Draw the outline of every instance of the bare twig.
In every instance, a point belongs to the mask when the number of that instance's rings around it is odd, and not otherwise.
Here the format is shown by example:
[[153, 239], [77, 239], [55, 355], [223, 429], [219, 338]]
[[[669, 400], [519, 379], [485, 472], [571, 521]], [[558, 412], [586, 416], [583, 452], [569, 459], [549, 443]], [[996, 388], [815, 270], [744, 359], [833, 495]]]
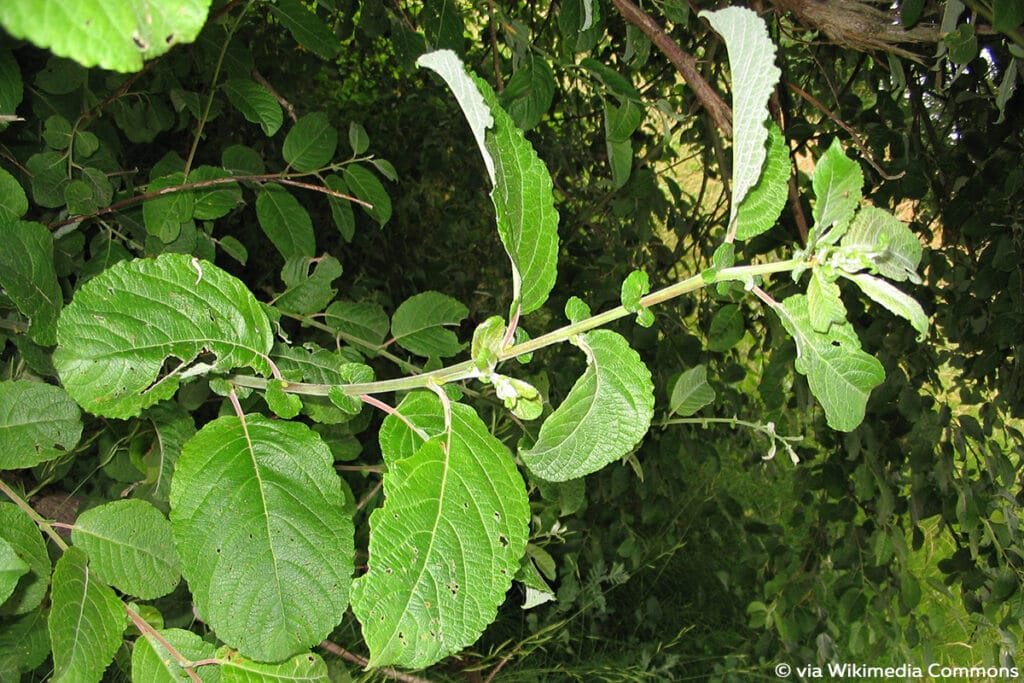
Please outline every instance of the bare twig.
[[699, 101], [708, 112], [718, 129], [729, 138], [732, 134], [732, 114], [729, 106], [704, 78], [697, 69], [697, 62], [695, 58], [682, 50], [653, 18], [629, 0], [613, 0], [613, 4], [627, 21], [637, 26], [661, 51], [678, 70], [686, 82], [694, 91]]
[[270, 92], [284, 109], [293, 123], [299, 121], [294, 106], [280, 94], [277, 91], [258, 70], [253, 69], [251, 73], [252, 77], [261, 85]]

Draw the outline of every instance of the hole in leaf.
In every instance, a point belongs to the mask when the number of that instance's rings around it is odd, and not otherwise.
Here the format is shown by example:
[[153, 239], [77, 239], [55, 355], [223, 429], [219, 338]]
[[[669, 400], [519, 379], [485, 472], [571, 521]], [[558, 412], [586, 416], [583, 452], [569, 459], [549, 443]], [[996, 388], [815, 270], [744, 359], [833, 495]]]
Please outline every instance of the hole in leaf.
[[499, 542], [502, 546], [503, 547], [508, 547], [509, 545], [509, 541], [507, 537], [503, 534], [499, 534], [498, 538]]
[[499, 511], [495, 511], [494, 514], [494, 516], [497, 521], [501, 521], [502, 518], [500, 513]]

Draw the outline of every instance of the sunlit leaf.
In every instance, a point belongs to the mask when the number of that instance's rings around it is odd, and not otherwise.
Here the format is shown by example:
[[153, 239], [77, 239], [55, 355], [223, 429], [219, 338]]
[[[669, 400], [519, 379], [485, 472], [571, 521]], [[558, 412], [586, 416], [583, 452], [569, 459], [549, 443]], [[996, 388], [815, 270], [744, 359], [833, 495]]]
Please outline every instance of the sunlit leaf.
[[908, 320], [919, 333], [921, 340], [927, 333], [929, 325], [928, 317], [920, 305], [916, 300], [885, 280], [862, 273], [857, 274], [844, 274], [844, 276], [856, 283], [867, 296], [893, 313]]
[[810, 231], [808, 243], [813, 245], [820, 241], [826, 244], [835, 244], [846, 231], [861, 201], [861, 192], [864, 182], [863, 175], [858, 163], [848, 157], [838, 139], [833, 139], [832, 144], [815, 166], [813, 177], [813, 188], [816, 199], [813, 210], [814, 224]]
[[791, 172], [789, 152], [784, 135], [773, 122], [769, 127], [768, 147], [767, 154], [761, 176], [740, 205], [738, 210], [735, 236], [736, 240], [746, 240], [765, 232], [775, 225], [785, 205], [788, 195], [788, 180]]
[[715, 400], [716, 393], [707, 381], [707, 369], [705, 365], [698, 365], [681, 374], [673, 386], [669, 402], [670, 412], [677, 414], [681, 417], [688, 417]]
[[221, 662], [220, 669], [223, 683], [329, 683], [328, 669], [321, 657], [314, 653], [302, 653], [281, 662], [265, 663], [254, 661], [222, 647], [217, 653]]
[[923, 249], [916, 235], [901, 221], [885, 210], [871, 206], [865, 206], [857, 213], [839, 245], [855, 256], [863, 255], [878, 271], [883, 276], [894, 281], [902, 281], [909, 280], [917, 284], [921, 281], [916, 271], [921, 259]]

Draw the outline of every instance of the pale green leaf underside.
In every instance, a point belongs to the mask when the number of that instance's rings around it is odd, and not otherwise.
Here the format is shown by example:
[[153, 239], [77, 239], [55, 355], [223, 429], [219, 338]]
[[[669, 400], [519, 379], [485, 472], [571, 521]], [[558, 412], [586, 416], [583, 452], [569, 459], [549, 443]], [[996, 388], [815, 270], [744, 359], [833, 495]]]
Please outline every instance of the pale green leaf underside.
[[861, 350], [859, 340], [849, 324], [832, 324], [827, 334], [817, 332], [811, 325], [807, 299], [804, 295], [793, 295], [774, 307], [783, 324], [794, 339], [797, 346], [796, 369], [807, 377], [811, 391], [823, 407], [828, 424], [835, 430], [850, 431], [860, 424], [864, 416], [867, 400], [872, 389], [885, 381], [884, 369], [877, 359]]
[[923, 249], [918, 239], [905, 224], [888, 212], [873, 206], [864, 206], [856, 215], [839, 245], [852, 253], [872, 254], [870, 260], [882, 276], [894, 281], [902, 281], [921, 282], [916, 270], [920, 262]]
[[299, 654], [285, 661], [273, 663], [263, 663], [249, 660], [222, 647], [218, 652], [218, 658], [224, 661], [220, 667], [223, 683], [273, 683], [277, 682], [330, 683], [327, 666], [320, 656], [314, 653], [305, 653]]
[[[161, 643], [151, 636], [147, 636], [136, 638], [132, 650], [132, 680], [149, 683], [182, 683], [191, 680], [178, 661]], [[160, 637], [187, 659], [193, 661], [213, 658], [217, 652], [214, 645], [205, 641], [197, 634], [180, 629], [157, 630]], [[221, 679], [219, 666], [196, 667], [195, 671], [205, 683], [215, 683]]]
[[61, 56], [73, 59], [87, 67], [98, 66], [115, 71], [132, 72], [142, 68], [143, 61], [165, 53], [175, 44], [192, 42], [205, 23], [211, 0], [124, 0], [117, 2], [102, 0], [18, 0], [0, 3], [0, 22], [12, 35], [26, 39]]
[[559, 407], [544, 422], [533, 448], [520, 451], [521, 458], [535, 475], [549, 481], [564, 481], [584, 476], [626, 455], [647, 434], [653, 414], [654, 401], [651, 374], [639, 356], [621, 335], [607, 330], [598, 330], [580, 336], [575, 343], [587, 354], [588, 367]]
[[681, 374], [673, 387], [669, 402], [670, 411], [682, 417], [688, 417], [715, 400], [716, 393], [707, 380], [707, 369], [705, 365], [699, 365]]
[[81, 435], [82, 427], [79, 408], [63, 389], [50, 385], [24, 380], [0, 382], [0, 470], [26, 468], [58, 457], [66, 453], [77, 444]]
[[152, 504], [138, 499], [116, 500], [88, 510], [79, 516], [72, 531], [72, 542], [87, 553], [92, 567], [103, 580], [125, 593], [144, 599], [154, 599], [170, 593], [180, 581], [180, 564], [174, 545], [169, 522]]
[[507, 449], [490, 432], [471, 407], [452, 403], [452, 429], [448, 452], [441, 401], [432, 393], [418, 392], [409, 395], [397, 409], [406, 419], [432, 437], [427, 443], [393, 415], [386, 419], [380, 433], [381, 449], [389, 470], [384, 476], [385, 505], [372, 513], [368, 572], [355, 581], [352, 604], [371, 652], [371, 666], [397, 665], [422, 668], [472, 644], [492, 621], [510, 586], [526, 546], [530, 512], [525, 486]]
[[51, 568], [49, 556], [39, 530], [31, 519], [13, 503], [0, 502], [0, 538], [6, 541], [30, 567], [29, 573], [21, 576], [12, 596], [0, 605], [0, 615], [23, 614], [35, 609], [41, 602], [46, 594], [49, 583]]
[[[266, 356], [272, 345], [272, 334], [265, 312], [244, 284], [210, 263], [179, 254], [165, 254], [153, 259], [140, 259], [118, 263], [84, 285], [63, 312], [58, 325], [58, 347], [53, 360], [68, 393], [84, 408], [98, 415], [120, 418], [136, 416], [141, 410], [175, 394], [181, 375], [202, 352], [210, 352], [216, 358], [206, 360], [216, 372], [244, 366], [267, 375], [271, 372]], [[173, 363], [165, 374], [161, 370], [167, 358]]]
[[847, 319], [847, 311], [840, 297], [840, 291], [838, 285], [827, 277], [820, 268], [814, 268], [807, 289], [807, 299], [809, 319], [814, 330], [821, 332], [828, 332], [832, 324], [842, 325]]
[[558, 236], [558, 215], [553, 203], [552, 182], [546, 167], [507, 113], [502, 109], [494, 92], [485, 81], [467, 74], [459, 58], [452, 51], [440, 50], [421, 57], [416, 64], [432, 69], [444, 78], [455, 95], [473, 131], [493, 184], [491, 196], [495, 209], [499, 235], [512, 264], [513, 299], [520, 304], [523, 315], [542, 306], [555, 282], [557, 266]]
[[781, 214], [788, 196], [788, 181], [790, 174], [790, 163], [789, 152], [784, 135], [774, 123], [769, 126], [768, 146], [766, 158], [761, 176], [740, 205], [738, 210], [735, 236], [736, 240], [746, 240], [765, 232], [774, 226]]
[[732, 83], [733, 143], [732, 166], [733, 171], [732, 200], [730, 225], [735, 218], [739, 207], [760, 176], [766, 156], [765, 144], [768, 134], [765, 123], [768, 118], [767, 102], [780, 77], [781, 73], [774, 63], [776, 48], [768, 35], [765, 23], [754, 11], [740, 7], [728, 7], [713, 12], [703, 11], [699, 15], [708, 20], [714, 30], [722, 35], [728, 50]]
[[825, 243], [834, 244], [845, 231], [861, 201], [861, 192], [863, 185], [863, 175], [858, 163], [846, 156], [842, 146], [838, 139], [834, 139], [830, 147], [815, 166], [813, 178], [813, 187], [816, 200], [813, 210], [814, 224], [808, 240], [812, 245], [828, 233], [833, 233]]
[[229, 415], [210, 422], [188, 442], [179, 457], [171, 490], [171, 523], [182, 566], [200, 617], [213, 627], [220, 639], [250, 657], [263, 661], [279, 661], [319, 642], [340, 622], [346, 608], [353, 565], [353, 525], [342, 483], [333, 470], [333, 456], [317, 434], [302, 424], [246, 414], [244, 421]]
[[929, 323], [928, 317], [917, 301], [887, 281], [864, 273], [854, 274], [844, 274], [843, 275], [857, 284], [867, 296], [893, 313], [908, 320], [919, 333], [921, 340], [927, 334]]
[[65, 683], [91, 683], [99, 681], [121, 643], [121, 637], [127, 623], [127, 617], [122, 604], [110, 587], [101, 582], [89, 566], [85, 552], [72, 546], [66, 550], [54, 569], [51, 592], [52, 603], [48, 620], [48, 625], [54, 660], [54, 681]]

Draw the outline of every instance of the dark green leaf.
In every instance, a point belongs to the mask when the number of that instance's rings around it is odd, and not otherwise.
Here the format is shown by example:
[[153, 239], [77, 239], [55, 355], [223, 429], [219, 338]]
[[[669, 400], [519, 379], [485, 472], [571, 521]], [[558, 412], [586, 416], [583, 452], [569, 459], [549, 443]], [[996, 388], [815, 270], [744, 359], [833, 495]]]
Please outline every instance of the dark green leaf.
[[277, 185], [265, 185], [259, 193], [256, 202], [257, 219], [264, 232], [285, 259], [302, 256], [311, 258], [315, 256], [316, 244], [312, 221], [306, 209], [285, 189]]
[[392, 215], [392, 204], [387, 191], [373, 173], [363, 166], [355, 164], [344, 167], [343, 176], [346, 184], [357, 198], [369, 203], [371, 207], [362, 206], [363, 210], [382, 226], [386, 224]]
[[992, 0], [993, 13], [992, 24], [994, 30], [1006, 33], [1010, 33], [1014, 31], [1024, 23], [1024, 4], [1017, 0]]
[[283, 113], [280, 105], [271, 93], [255, 82], [247, 79], [236, 79], [228, 79], [223, 86], [230, 102], [248, 121], [259, 124], [267, 137], [273, 136], [280, 128], [283, 122]]
[[64, 455], [79, 442], [82, 429], [80, 414], [77, 404], [59, 387], [24, 380], [0, 382], [0, 470], [26, 468]]
[[943, 40], [948, 49], [949, 60], [957, 64], [966, 64], [978, 56], [978, 42], [974, 30], [974, 25], [970, 23], [962, 23], [953, 31], [944, 36]]
[[[143, 202], [143, 218], [148, 233], [159, 238], [164, 244], [169, 244], [178, 238], [182, 224], [192, 219], [194, 207], [194, 197], [191, 191], [173, 191]], [[151, 181], [146, 193], [158, 193], [163, 190], [180, 186], [184, 183], [184, 174], [180, 172]]]
[[48, 590], [51, 567], [49, 556], [39, 530], [31, 519], [13, 503], [0, 502], [0, 537], [10, 545], [18, 556], [30, 566], [30, 572], [20, 578], [13, 595], [0, 605], [0, 614], [24, 614], [30, 612], [40, 605]]
[[325, 323], [348, 336], [366, 343], [362, 346], [377, 347], [383, 343], [389, 329], [390, 322], [386, 312], [378, 304], [367, 302], [358, 302], [338, 301], [331, 304], [327, 309], [325, 316]]
[[[288, 283], [288, 289], [274, 300], [274, 304], [281, 310], [299, 314], [308, 314], [320, 312], [332, 301], [338, 291], [330, 286], [342, 273], [342, 265], [332, 256], [323, 256], [316, 259], [310, 259], [300, 256], [288, 261], [295, 261], [301, 266], [302, 276], [296, 281]], [[312, 272], [307, 271], [311, 264], [314, 268]]]
[[551, 106], [555, 90], [554, 73], [545, 58], [531, 56], [522, 63], [509, 80], [500, 95], [501, 105], [521, 130], [526, 131], [536, 126]]
[[5, 224], [16, 221], [28, 211], [28, 201], [23, 189], [16, 179], [6, 169], [0, 168], [0, 224]]
[[322, 112], [315, 112], [301, 117], [288, 132], [282, 148], [282, 154], [286, 162], [294, 169], [301, 172], [313, 171], [327, 165], [333, 157], [337, 146], [338, 135], [336, 129], [332, 126], [326, 114]]
[[738, 343], [745, 333], [745, 322], [741, 309], [736, 304], [729, 304], [718, 310], [713, 317], [708, 334], [708, 349], [717, 352], [724, 352], [730, 349]]
[[[194, 200], [193, 216], [198, 220], [213, 220], [223, 217], [242, 203], [242, 195], [241, 188], [235, 183], [227, 183], [193, 190]], [[230, 177], [230, 173], [224, 169], [212, 166], [200, 166], [192, 171], [189, 177], [189, 182], [194, 183]]]
[[338, 55], [341, 44], [334, 34], [314, 12], [298, 0], [277, 0], [270, 7], [272, 11], [299, 44], [310, 50], [323, 59], [331, 59]]
[[401, 304], [392, 317], [391, 331], [396, 343], [411, 353], [426, 357], [449, 357], [457, 354], [464, 347], [454, 332], [445, 328], [449, 326], [457, 326], [469, 313], [468, 308], [461, 303], [439, 292], [428, 291], [413, 296]]
[[30, 322], [28, 333], [31, 339], [42, 346], [50, 346], [55, 343], [57, 319], [63, 304], [63, 294], [54, 269], [54, 250], [51, 232], [37, 222], [14, 221], [0, 227], [3, 237], [3, 247], [0, 251], [0, 284], [22, 314], [29, 318]]

